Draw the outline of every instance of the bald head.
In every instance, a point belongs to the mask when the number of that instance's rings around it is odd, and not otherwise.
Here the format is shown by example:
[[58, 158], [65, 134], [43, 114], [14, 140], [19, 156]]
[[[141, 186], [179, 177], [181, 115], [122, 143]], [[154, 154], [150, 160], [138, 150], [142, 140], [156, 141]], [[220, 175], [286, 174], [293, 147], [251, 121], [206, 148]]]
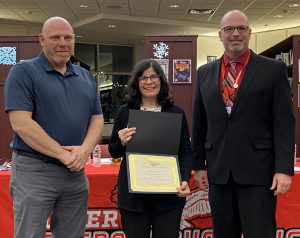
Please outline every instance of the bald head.
[[43, 25], [42, 32], [43, 35], [48, 33], [50, 27], [50, 29], [51, 29], [53, 25], [59, 24], [64, 25], [65, 25], [65, 27], [69, 28], [72, 32], [73, 34], [73, 29], [69, 22], [65, 19], [61, 17], [55, 16], [56, 17], [52, 17], [46, 20]]
[[245, 25], [249, 26], [249, 22], [248, 18], [242, 11], [238, 10], [234, 10], [227, 12], [222, 18], [220, 24], [220, 29], [222, 29], [225, 25], [226, 27], [226, 23], [229, 19], [236, 18], [243, 18], [244, 22]]

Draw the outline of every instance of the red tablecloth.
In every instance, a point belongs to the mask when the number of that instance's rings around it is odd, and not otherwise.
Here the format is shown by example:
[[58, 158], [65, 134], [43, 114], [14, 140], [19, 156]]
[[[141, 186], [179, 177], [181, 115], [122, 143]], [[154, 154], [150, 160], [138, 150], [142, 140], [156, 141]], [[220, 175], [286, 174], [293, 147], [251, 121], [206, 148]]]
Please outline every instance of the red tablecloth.
[[[123, 238], [125, 237], [122, 231], [119, 212], [116, 206], [117, 178], [119, 167], [107, 165], [103, 165], [99, 168], [94, 168], [90, 166], [86, 166], [86, 171], [90, 185], [89, 206], [86, 227], [86, 237], [93, 238]], [[192, 190], [191, 194], [187, 199], [187, 203], [183, 213], [181, 227], [182, 238], [212, 238], [211, 218], [210, 209], [208, 202], [207, 192], [196, 188], [192, 180], [190, 186]], [[293, 178], [291, 190], [285, 194], [278, 197], [277, 216], [277, 238], [293, 238], [300, 237], [300, 172], [296, 172], [296, 174]], [[10, 172], [0, 172], [0, 238], [13, 238], [13, 218], [12, 203], [9, 192], [9, 182]], [[49, 233], [46, 237], [52, 237]]]

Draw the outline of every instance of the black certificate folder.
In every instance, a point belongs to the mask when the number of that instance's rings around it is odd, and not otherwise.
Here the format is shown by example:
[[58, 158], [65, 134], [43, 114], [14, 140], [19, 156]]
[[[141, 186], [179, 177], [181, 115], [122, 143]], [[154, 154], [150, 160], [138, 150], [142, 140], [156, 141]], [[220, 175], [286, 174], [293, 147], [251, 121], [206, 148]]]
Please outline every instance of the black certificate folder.
[[128, 152], [148, 153], [153, 154], [163, 154], [176, 155], [178, 152], [181, 131], [182, 115], [178, 113], [154, 112], [135, 110], [130, 109], [129, 114], [129, 118], [128, 127], [136, 127], [136, 133], [128, 144], [126, 150]]
[[130, 110], [128, 127], [136, 127], [136, 133], [127, 145], [126, 152], [126, 160], [128, 173], [129, 187], [129, 192], [136, 193], [177, 193], [176, 188], [180, 186], [181, 180], [177, 154], [180, 141], [182, 115], [177, 113], [154, 112], [135, 110]]

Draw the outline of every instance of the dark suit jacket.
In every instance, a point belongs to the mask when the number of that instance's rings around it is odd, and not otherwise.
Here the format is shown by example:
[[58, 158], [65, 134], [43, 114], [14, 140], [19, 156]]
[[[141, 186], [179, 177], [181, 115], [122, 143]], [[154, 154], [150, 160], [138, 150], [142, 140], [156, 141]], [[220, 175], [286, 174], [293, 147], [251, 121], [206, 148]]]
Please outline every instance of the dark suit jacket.
[[[185, 202], [185, 198], [179, 198], [176, 194], [154, 195], [140, 194], [128, 192], [128, 185], [126, 163], [125, 152], [126, 154], [126, 147], [123, 147], [118, 136], [118, 131], [128, 126], [129, 109], [140, 109], [138, 108], [131, 108], [126, 104], [120, 107], [116, 116], [114, 125], [109, 145], [109, 151], [113, 158], [123, 157], [120, 167], [118, 182], [118, 207], [133, 211], [141, 212], [145, 203], [146, 203], [150, 196], [151, 201], [153, 202], [158, 210], [165, 210], [184, 206]], [[175, 105], [162, 108], [162, 112], [178, 113], [182, 114], [182, 123], [178, 157], [181, 176], [183, 181], [189, 181], [192, 164], [192, 154], [189, 131], [187, 121], [183, 110]]]
[[194, 170], [207, 169], [209, 182], [217, 184], [226, 184], [230, 170], [236, 182], [241, 184], [270, 185], [275, 172], [293, 175], [293, 167], [295, 139], [295, 122], [293, 112], [290, 87], [288, 83], [285, 64], [276, 60], [257, 55], [251, 51], [251, 56], [235, 99], [231, 114], [227, 114], [222, 98], [219, 84], [220, 76], [221, 58], [198, 68], [193, 114], [193, 136], [192, 141], [194, 152]]

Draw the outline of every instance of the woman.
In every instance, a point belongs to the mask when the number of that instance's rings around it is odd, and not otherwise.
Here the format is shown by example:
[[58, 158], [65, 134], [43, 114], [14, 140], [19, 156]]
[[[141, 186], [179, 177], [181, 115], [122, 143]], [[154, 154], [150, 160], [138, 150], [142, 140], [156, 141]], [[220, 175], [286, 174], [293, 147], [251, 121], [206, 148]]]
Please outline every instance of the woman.
[[[119, 172], [118, 185], [118, 206], [120, 210], [122, 225], [127, 238], [149, 238], [152, 229], [152, 238], [178, 238], [182, 211], [185, 204], [185, 198], [190, 192], [188, 184], [191, 168], [192, 154], [188, 127], [184, 111], [177, 106], [175, 106], [169, 96], [169, 89], [166, 77], [160, 65], [154, 60], [142, 60], [136, 67], [132, 77], [128, 83], [127, 103], [121, 106], [116, 116], [109, 146], [109, 151], [113, 158], [123, 157]], [[137, 128], [127, 128], [128, 123], [129, 109], [136, 109], [148, 111], [165, 112], [178, 113], [182, 114], [182, 120], [181, 135], [178, 156], [182, 182], [181, 186], [177, 190], [177, 194], [145, 194], [129, 193], [128, 188], [128, 184], [125, 153], [127, 144], [135, 134]]]

